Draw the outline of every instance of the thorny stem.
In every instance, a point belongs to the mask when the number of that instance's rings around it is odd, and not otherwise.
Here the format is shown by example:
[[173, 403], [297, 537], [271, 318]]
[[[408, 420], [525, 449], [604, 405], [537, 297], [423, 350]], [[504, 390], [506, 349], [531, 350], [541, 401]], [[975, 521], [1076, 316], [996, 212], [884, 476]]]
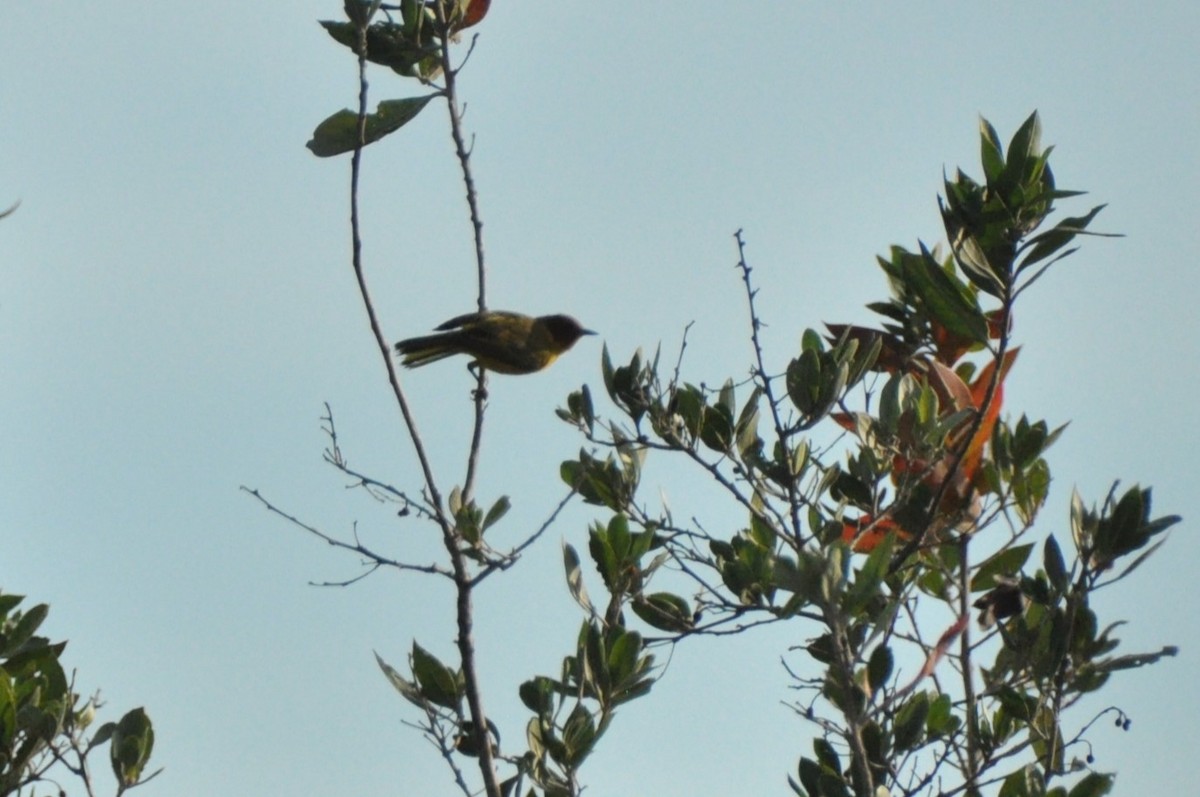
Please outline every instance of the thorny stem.
[[[745, 245], [742, 229], [738, 229], [734, 235], [737, 244], [739, 259], [737, 267], [741, 272], [746, 292], [751, 321], [751, 336], [757, 364], [757, 375], [770, 408], [778, 443], [782, 452], [786, 452], [788, 448], [786, 431], [778, 410], [778, 405], [765, 367], [759, 333], [762, 323], [755, 306], [756, 291], [751, 284], [751, 269], [745, 258]], [[802, 502], [793, 479], [789, 479], [786, 486], [788, 505], [790, 510], [791, 532], [798, 546], [803, 545], [803, 540], [801, 532], [800, 507]]]

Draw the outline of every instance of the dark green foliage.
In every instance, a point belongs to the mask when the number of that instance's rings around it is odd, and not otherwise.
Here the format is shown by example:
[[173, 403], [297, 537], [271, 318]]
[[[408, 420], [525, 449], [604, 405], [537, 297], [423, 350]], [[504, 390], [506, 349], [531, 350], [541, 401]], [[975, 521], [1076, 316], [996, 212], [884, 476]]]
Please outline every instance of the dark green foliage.
[[[359, 114], [345, 108], [335, 113], [320, 123], [314, 131], [312, 138], [306, 146], [318, 157], [328, 157], [353, 151], [359, 144]], [[413, 119], [435, 95], [395, 100], [386, 100], [379, 103], [375, 112], [364, 116], [361, 143], [365, 146], [393, 133]]]
[[[1102, 688], [1110, 674], [1174, 655], [1174, 648], [1115, 657], [1117, 623], [1103, 627], [1088, 597], [1134, 570], [1178, 517], [1152, 517], [1149, 491], [1135, 487], [1089, 511], [1076, 497], [1070, 511], [1074, 550], [1066, 553], [1053, 536], [1032, 536], [1052, 481], [1046, 453], [1065, 429], [1021, 415], [1013, 422], [1002, 415], [1003, 381], [1016, 356], [1010, 343], [1013, 304], [1047, 267], [1073, 251], [1069, 245], [1094, 219], [1102, 206], [1037, 233], [1058, 202], [1078, 193], [1057, 189], [1034, 114], [1015, 133], [1005, 153], [989, 123], [981, 126], [982, 183], [960, 172], [946, 182], [941, 208], [951, 250], [947, 258], [921, 244], [915, 253], [896, 246], [879, 263], [893, 290], [889, 300], [868, 305], [883, 320], [881, 329], [829, 323], [827, 339], [808, 329], [796, 353], [771, 376], [756, 365], [744, 404], [734, 394], [744, 386], [728, 380], [717, 390], [659, 376], [658, 355], [647, 364], [638, 352], [622, 367], [603, 352], [604, 387], [622, 421], [601, 418], [586, 387], [570, 395], [559, 415], [612, 454], [604, 460], [586, 451], [562, 467], [563, 478], [587, 500], [615, 512], [607, 525], [593, 525], [588, 551], [611, 600], [602, 620], [613, 629], [625, 629], [624, 605], [651, 628], [675, 640], [735, 624], [803, 620], [817, 627], [796, 649], [807, 661], [788, 665], [806, 699], [794, 707], [806, 719], [824, 711], [813, 757], [802, 756], [790, 785], [794, 793], [811, 797], [872, 796], [879, 785], [921, 795], [958, 784], [963, 794], [979, 794], [982, 773], [1006, 795], [1103, 795], [1112, 783], [1110, 776], [1087, 771], [1070, 786], [1050, 786], [1082, 769], [1063, 715], [1080, 695]], [[724, 533], [650, 514], [635, 498], [648, 453], [680, 453], [741, 507], [749, 524]], [[647, 588], [663, 563], [676, 562], [696, 586], [695, 599]], [[846, 446], [819, 449], [804, 435], [828, 420], [845, 430]], [[583, 573], [573, 551], [567, 562], [572, 593], [594, 618], [602, 616], [581, 592]], [[941, 626], [931, 626], [916, 610], [927, 602], [943, 606]], [[605, 657], [592, 655], [593, 691], [607, 683]], [[987, 633], [976, 635], [962, 607], [974, 605]], [[934, 760], [937, 779], [920, 780]], [[911, 663], [914, 650], [925, 663], [915, 672]], [[1141, 552], [1118, 573], [1116, 564]]]
[[36, 633], [48, 615], [48, 606], [40, 603], [23, 612], [18, 609], [24, 597], [0, 594], [0, 795], [24, 794], [35, 784], [58, 781], [64, 774], [56, 771], [60, 762], [71, 766], [85, 783], [88, 793], [94, 793], [90, 777], [81, 767], [90, 751], [108, 742], [112, 769], [116, 777], [118, 794], [149, 779], [142, 776], [153, 748], [154, 732], [149, 717], [142, 708], [130, 710], [117, 723], [109, 722], [90, 732], [97, 704], [97, 698], [81, 703], [59, 662], [67, 643], [53, 643]]

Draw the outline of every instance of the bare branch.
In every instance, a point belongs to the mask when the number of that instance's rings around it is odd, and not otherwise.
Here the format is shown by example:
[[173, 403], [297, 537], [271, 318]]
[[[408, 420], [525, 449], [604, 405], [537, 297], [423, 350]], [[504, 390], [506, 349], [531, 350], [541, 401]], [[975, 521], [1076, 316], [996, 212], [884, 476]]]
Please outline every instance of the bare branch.
[[368, 559], [371, 566], [368, 573], [343, 582], [326, 582], [327, 585], [344, 586], [355, 582], [377, 569], [384, 566], [403, 571], [412, 571], [439, 575], [447, 577], [453, 577], [451, 573], [436, 565], [417, 565], [398, 561], [382, 555], [366, 547], [355, 538], [352, 543], [332, 536], [284, 511], [265, 498], [257, 489], [252, 489], [242, 485], [239, 489], [247, 493], [260, 502], [267, 510], [334, 547], [360, 554]]

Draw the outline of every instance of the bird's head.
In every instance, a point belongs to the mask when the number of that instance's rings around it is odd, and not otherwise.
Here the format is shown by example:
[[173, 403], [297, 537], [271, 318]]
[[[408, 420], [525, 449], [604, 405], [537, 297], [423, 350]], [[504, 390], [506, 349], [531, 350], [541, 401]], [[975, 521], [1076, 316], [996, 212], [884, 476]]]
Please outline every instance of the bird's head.
[[574, 318], [567, 315], [557, 314], [555, 315], [543, 316], [538, 319], [545, 327], [557, 345], [564, 351], [570, 348], [581, 336], [597, 334], [593, 331], [585, 328]]

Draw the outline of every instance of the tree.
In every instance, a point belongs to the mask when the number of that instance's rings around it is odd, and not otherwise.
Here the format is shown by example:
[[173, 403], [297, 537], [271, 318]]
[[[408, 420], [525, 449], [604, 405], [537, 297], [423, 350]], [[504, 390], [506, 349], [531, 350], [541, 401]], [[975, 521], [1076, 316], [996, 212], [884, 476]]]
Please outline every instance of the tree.
[[0, 795], [36, 795], [41, 784], [52, 784], [59, 795], [68, 793], [60, 781], [62, 769], [81, 784], [89, 797], [97, 793], [87, 761], [94, 751], [108, 743], [110, 763], [116, 779], [117, 796], [154, 778], [160, 770], [143, 777], [153, 747], [154, 735], [150, 719], [143, 708], [131, 709], [118, 722], [107, 722], [92, 730], [96, 712], [101, 705], [98, 694], [84, 702], [75, 690], [74, 678], [68, 679], [59, 660], [67, 642], [54, 643], [35, 634], [48, 614], [48, 606], [42, 603], [22, 612], [19, 608], [24, 596], [0, 594]]
[[[894, 247], [879, 263], [892, 287], [890, 299], [867, 306], [884, 320], [879, 328], [842, 324], [805, 332], [800, 354], [774, 371], [763, 362], [750, 268], [737, 234], [755, 352], [746, 402], [738, 404], [732, 380], [715, 392], [660, 376], [658, 362], [604, 363], [604, 388], [622, 418], [602, 421], [586, 388], [570, 396], [564, 416], [591, 441], [615, 452], [603, 460], [586, 453], [564, 468], [584, 499], [613, 511], [617, 527], [593, 528], [590, 549], [614, 602], [629, 605], [644, 622], [678, 637], [781, 621], [807, 623], [812, 635], [803, 651], [823, 671], [813, 676], [808, 662], [790, 667], [802, 695], [795, 709], [821, 731], [812, 757], [802, 757], [792, 785], [797, 795], [972, 794], [1000, 782], [1002, 795], [1068, 794], [1056, 781], [1082, 772], [1070, 795], [1106, 793], [1113, 776], [1090, 771], [1085, 731], [1064, 732], [1064, 712], [1118, 671], [1151, 663], [1175, 650], [1115, 656], [1118, 640], [1090, 606], [1090, 595], [1123, 579], [1163, 542], [1154, 539], [1180, 518], [1151, 516], [1151, 490], [1113, 488], [1097, 509], [1075, 494], [1070, 505], [1071, 557], [1065, 557], [1058, 539], [1034, 530], [1052, 478], [1044, 454], [1063, 431], [1040, 420], [1001, 418], [1004, 378], [1018, 357], [1012, 341], [1018, 298], [1054, 263], [1070, 254], [1103, 205], [1038, 232], [1058, 201], [1079, 194], [1056, 188], [1036, 113], [1019, 128], [1005, 153], [991, 124], [981, 122], [982, 183], [961, 172], [945, 182], [942, 214], [950, 253]], [[640, 465], [648, 450], [683, 457], [710, 475], [718, 491], [745, 507], [747, 527], [727, 539], [646, 511], [635, 498]], [[695, 583], [694, 603], [673, 592], [649, 592], [650, 578], [671, 564]], [[845, 430], [847, 440], [816, 448], [811, 432], [828, 421]], [[899, 678], [893, 667], [901, 654], [921, 663], [915, 677]], [[977, 609], [982, 635], [972, 633], [970, 610]]]
[[[1175, 649], [1116, 656], [1115, 624], [1103, 624], [1091, 605], [1091, 595], [1124, 579], [1157, 548], [1175, 516], [1153, 517], [1149, 488], [1113, 488], [1097, 506], [1072, 497], [1069, 546], [1036, 528], [1052, 478], [1045, 454], [1064, 429], [1003, 411], [1005, 377], [1017, 363], [1017, 302], [1048, 268], [1072, 253], [1103, 206], [1043, 227], [1059, 202], [1079, 194], [1057, 188], [1033, 113], [1004, 147], [990, 123], [981, 122], [981, 181], [960, 171], [945, 181], [941, 209], [949, 247], [894, 248], [878, 261], [891, 287], [888, 298], [868, 305], [880, 325], [838, 324], [805, 331], [799, 351], [785, 363], [768, 363], [743, 234], [734, 236], [750, 319], [750, 377], [712, 389], [685, 381], [683, 351], [673, 366], [638, 352], [619, 366], [606, 349], [601, 374], [610, 409], [599, 408], [589, 386], [570, 394], [560, 414], [587, 442], [559, 473], [572, 495], [598, 508], [586, 551], [608, 597], [592, 600], [582, 556], [570, 545], [563, 550], [568, 589], [584, 613], [574, 646], [553, 674], [532, 676], [517, 688], [530, 715], [521, 752], [503, 749], [484, 709], [472, 639], [471, 595], [480, 582], [504, 572], [556, 517], [509, 551], [497, 551], [486, 540], [510, 507], [507, 496], [480, 504], [474, 485], [486, 414], [487, 373], [478, 370], [474, 392], [474, 431], [464, 483], [446, 493], [439, 487], [367, 290], [361, 254], [357, 188], [363, 148], [395, 131], [437, 98], [446, 104], [474, 228], [479, 310], [487, 308], [479, 205], [462, 127], [451, 46], [488, 11], [481, 0], [406, 2], [395, 8], [346, 0], [347, 21], [321, 23], [358, 58], [361, 91], [357, 111], [339, 111], [318, 126], [308, 148], [321, 157], [351, 152], [352, 264], [373, 333], [422, 470], [419, 498], [347, 466], [329, 413], [327, 460], [342, 473], [437, 529], [447, 554], [444, 564], [415, 565], [305, 525], [305, 530], [368, 559], [368, 574], [382, 567], [442, 576], [456, 586], [458, 663], [447, 665], [414, 641], [406, 672], [379, 660], [388, 680], [419, 713], [419, 727], [445, 757], [463, 794], [475, 793], [463, 761], [473, 757], [486, 794], [576, 795], [582, 790], [581, 767], [613, 722], [617, 706], [647, 696], [657, 676], [654, 649], [700, 636], [725, 635], [731, 644], [758, 625], [788, 623], [802, 644], [787, 659], [799, 695], [796, 714], [817, 730], [812, 754], [802, 756], [789, 782], [795, 794], [819, 797], [903, 794], [1099, 795], [1111, 789], [1112, 775], [1093, 771], [1085, 734], [1097, 717], [1074, 721], [1067, 712], [1117, 671], [1153, 663]], [[712, 493], [739, 507], [746, 524], [733, 534], [720, 534], [648, 506], [638, 492], [643, 465], [650, 455], [696, 470]], [[382, 102], [369, 114], [365, 76], [368, 61], [435, 88], [431, 95]], [[253, 491], [274, 512], [297, 521]]]
[[[102, 706], [98, 692], [81, 705], [73, 677], [68, 679], [60, 661], [67, 642], [52, 643], [36, 633], [50, 612], [47, 604], [38, 604], [24, 611], [18, 609], [25, 596], [0, 594], [0, 796], [34, 794], [39, 784], [55, 784], [59, 795], [68, 793], [58, 780], [62, 768], [80, 781], [89, 797], [96, 793], [87, 757], [108, 742], [118, 795], [155, 777], [161, 770], [142, 777], [153, 747], [154, 735], [152, 724], [143, 707], [130, 710], [117, 722], [106, 722], [89, 734], [97, 710]], [[0, 220], [17, 210], [17, 202], [0, 212]]]

